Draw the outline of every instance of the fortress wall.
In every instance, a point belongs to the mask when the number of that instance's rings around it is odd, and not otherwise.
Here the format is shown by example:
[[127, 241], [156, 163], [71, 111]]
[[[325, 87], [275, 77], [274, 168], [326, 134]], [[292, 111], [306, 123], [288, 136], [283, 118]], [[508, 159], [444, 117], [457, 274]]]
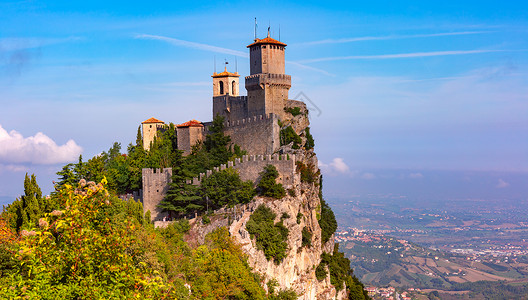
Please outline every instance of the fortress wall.
[[157, 169], [145, 168], [142, 171], [143, 195], [143, 207], [144, 213], [148, 210], [150, 210], [152, 220], [161, 220], [165, 216], [167, 216], [167, 213], [162, 213], [160, 209], [156, 207], [163, 199], [167, 192], [171, 181], [172, 172], [172, 168]]
[[241, 149], [245, 150], [250, 154], [273, 154], [280, 146], [280, 129], [278, 125], [278, 116], [273, 114], [266, 115], [261, 115], [235, 121], [224, 123], [224, 133], [230, 136], [232, 143], [239, 145]]
[[177, 127], [177, 137], [178, 149], [183, 151], [183, 155], [189, 155], [191, 152], [192, 146], [199, 142], [203, 140], [205, 136], [205, 132], [204, 127], [196, 127], [190, 126], [192, 127]]
[[276, 182], [283, 184], [285, 188], [292, 188], [295, 184], [300, 182], [300, 177], [296, 172], [295, 155], [281, 155], [276, 154], [272, 155], [246, 155], [241, 159], [235, 159], [235, 161], [231, 161], [226, 165], [222, 165], [213, 170], [209, 170], [205, 173], [200, 174], [200, 177], [187, 181], [195, 185], [199, 185], [204, 178], [209, 176], [214, 173], [228, 168], [233, 168], [239, 171], [240, 178], [244, 181], [249, 180], [256, 183], [260, 180], [260, 174], [266, 165], [272, 165], [276, 167], [279, 173], [279, 176]]
[[248, 117], [247, 110], [247, 96], [234, 96], [225, 95], [213, 97], [213, 116], [220, 115], [225, 117], [227, 121], [240, 120]]

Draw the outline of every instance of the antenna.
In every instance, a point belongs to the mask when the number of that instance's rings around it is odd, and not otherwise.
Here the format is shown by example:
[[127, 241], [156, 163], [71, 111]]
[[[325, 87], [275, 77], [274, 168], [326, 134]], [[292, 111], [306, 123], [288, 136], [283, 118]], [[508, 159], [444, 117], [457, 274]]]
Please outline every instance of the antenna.
[[223, 70], [227, 72], [227, 66], [228, 62], [226, 58], [225, 59], [225, 70]]
[[255, 16], [255, 26], [254, 31], [255, 31], [254, 36], [255, 42], [257, 38], [257, 27], [258, 27], [257, 23], [257, 19]]
[[237, 57], [235, 57], [235, 73], [238, 73], [237, 62]]
[[214, 56], [214, 74], [216, 74], [216, 56]]
[[271, 25], [270, 24], [270, 20], [269, 22], [268, 31], [268, 35], [266, 36], [270, 37], [270, 29]]

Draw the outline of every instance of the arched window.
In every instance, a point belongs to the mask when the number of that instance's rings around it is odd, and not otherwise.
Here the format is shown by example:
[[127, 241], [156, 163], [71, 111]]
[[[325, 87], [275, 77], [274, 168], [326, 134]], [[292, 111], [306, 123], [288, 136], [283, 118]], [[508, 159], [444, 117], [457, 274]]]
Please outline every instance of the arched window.
[[219, 94], [223, 95], [224, 93], [224, 85], [223, 81], [220, 81], [219, 84]]
[[234, 96], [236, 89], [236, 84], [234, 80], [232, 82], [232, 93]]

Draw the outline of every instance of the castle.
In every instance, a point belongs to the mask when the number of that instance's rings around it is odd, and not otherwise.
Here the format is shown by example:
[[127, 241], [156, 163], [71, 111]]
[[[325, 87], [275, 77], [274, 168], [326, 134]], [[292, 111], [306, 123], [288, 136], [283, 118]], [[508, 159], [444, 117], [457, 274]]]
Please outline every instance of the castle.
[[[250, 64], [250, 75], [245, 77], [246, 96], [239, 96], [239, 74], [230, 72], [225, 67], [223, 72], [212, 74], [213, 88], [213, 116], [224, 116], [224, 134], [229, 135], [233, 144], [239, 145], [248, 155], [214, 169], [218, 171], [229, 167], [237, 169], [242, 179], [256, 181], [263, 167], [268, 164], [276, 165], [280, 175], [279, 181], [287, 187], [293, 185], [296, 179], [295, 166], [295, 155], [279, 155], [281, 144], [280, 138], [281, 124], [290, 124], [294, 117], [288, 110], [295, 108], [303, 113], [304, 118], [299, 127], [292, 124], [296, 133], [302, 136], [308, 123], [306, 105], [300, 101], [288, 99], [288, 92], [291, 86], [291, 76], [285, 74], [285, 50], [286, 44], [271, 38], [269, 33], [265, 39], [255, 38], [254, 42], [248, 45]], [[150, 209], [152, 220], [158, 220], [167, 215], [156, 207], [166, 194], [172, 173], [170, 168], [162, 169], [142, 169], [143, 194], [142, 199], [145, 212]], [[212, 122], [201, 122], [194, 119], [176, 126], [177, 146], [186, 155], [191, 153], [192, 146], [204, 139]], [[142, 122], [143, 147], [148, 151], [159, 130], [164, 130], [165, 122], [152, 118]], [[202, 178], [211, 174], [214, 170], [210, 170], [191, 181], [192, 184], [199, 184]]]

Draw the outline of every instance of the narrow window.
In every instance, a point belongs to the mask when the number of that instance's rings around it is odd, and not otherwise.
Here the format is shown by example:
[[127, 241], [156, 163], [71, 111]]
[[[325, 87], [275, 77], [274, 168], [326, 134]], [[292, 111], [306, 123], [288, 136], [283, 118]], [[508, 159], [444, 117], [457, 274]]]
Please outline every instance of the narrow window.
[[235, 92], [235, 88], [236, 84], [234, 80], [232, 82], [232, 93], [234, 96]]
[[224, 85], [222, 81], [220, 81], [219, 84], [220, 93], [221, 95], [224, 94]]

